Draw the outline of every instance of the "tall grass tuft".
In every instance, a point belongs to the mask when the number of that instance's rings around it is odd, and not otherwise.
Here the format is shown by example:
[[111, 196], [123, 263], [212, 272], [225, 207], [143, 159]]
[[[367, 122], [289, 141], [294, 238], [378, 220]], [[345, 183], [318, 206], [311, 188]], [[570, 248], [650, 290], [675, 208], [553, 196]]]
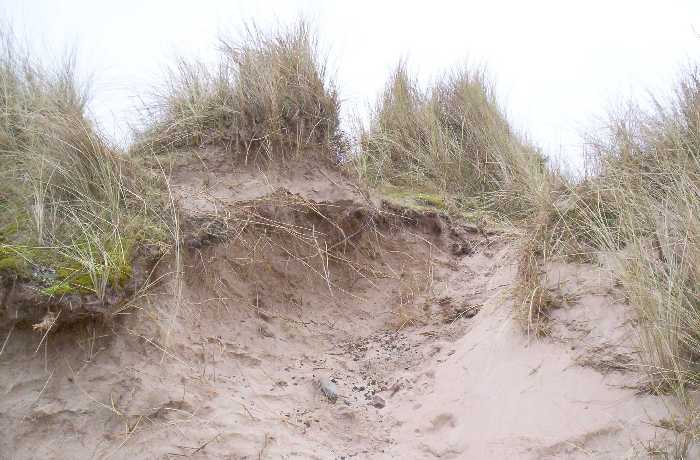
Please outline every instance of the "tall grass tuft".
[[164, 227], [155, 213], [158, 191], [149, 191], [149, 179], [137, 171], [128, 159], [117, 152], [93, 126], [86, 114], [87, 90], [76, 78], [74, 60], [70, 59], [58, 68], [45, 67], [33, 60], [28, 51], [19, 47], [12, 34], [3, 34], [0, 45], [0, 210], [0, 273], [5, 279], [16, 278], [34, 282], [46, 296], [57, 296], [77, 292], [93, 294], [104, 300], [109, 288], [120, 288], [132, 277], [132, 260], [137, 249], [148, 240], [156, 239], [154, 229]]
[[[526, 213], [531, 199], [540, 193], [535, 176], [547, 174], [543, 157], [513, 130], [497, 102], [492, 86], [483, 70], [474, 70], [464, 67], [444, 75], [427, 89], [421, 88], [404, 63], [400, 63], [393, 72], [371, 115], [369, 126], [361, 129], [359, 135], [360, 153], [354, 161], [361, 177], [371, 184], [388, 183], [398, 185], [426, 187], [464, 199], [478, 199], [481, 205], [514, 213]], [[533, 193], [520, 193], [525, 188]]]
[[642, 328], [642, 344], [655, 382], [683, 393], [688, 386], [700, 384], [700, 252], [700, 124], [700, 75], [695, 68], [682, 78], [672, 99], [665, 103], [657, 99], [651, 112], [634, 107], [612, 119], [608, 135], [591, 143], [593, 156], [598, 172], [595, 185], [604, 204], [583, 210], [588, 219], [576, 225], [586, 224], [596, 235], [594, 249], [614, 252], [613, 267], [624, 286], [631, 301], [639, 310]]
[[669, 100], [654, 99], [650, 110], [632, 105], [612, 117], [605, 133], [590, 139], [590, 159], [594, 175], [575, 185], [570, 185], [554, 198], [549, 212], [541, 221], [542, 231], [529, 249], [530, 253], [541, 252], [598, 262], [611, 269], [638, 314], [641, 350], [651, 387], [659, 392], [674, 392], [687, 407], [686, 419], [678, 422], [684, 426], [678, 458], [684, 458], [682, 453], [691, 438], [700, 436], [697, 423], [699, 413], [688, 392], [700, 383], [700, 72], [695, 68], [687, 71]]
[[326, 64], [319, 52], [317, 42], [307, 23], [300, 21], [295, 26], [266, 33], [253, 25], [246, 27], [239, 39], [220, 39], [222, 61], [212, 70], [200, 62], [180, 61], [170, 73], [166, 86], [156, 96], [156, 109], [149, 114], [146, 128], [138, 137], [138, 149], [151, 148], [158, 152], [209, 145], [214, 145], [225, 148], [241, 161], [264, 159], [270, 160], [308, 155], [335, 160], [335, 152], [328, 147], [336, 144], [339, 136], [339, 100], [335, 89], [326, 72]]
[[540, 239], [548, 230], [549, 217], [555, 210], [553, 203], [564, 185], [557, 173], [549, 169], [542, 155], [512, 128], [497, 100], [493, 86], [484, 70], [464, 67], [445, 74], [427, 88], [421, 88], [402, 61], [394, 70], [371, 115], [369, 125], [359, 129], [359, 152], [353, 162], [359, 176], [374, 187], [389, 184], [410, 189], [425, 189], [443, 195], [458, 212], [483, 216], [520, 234], [519, 281], [513, 291], [518, 299], [517, 316], [529, 331], [538, 334], [545, 333], [547, 312], [554, 304], [548, 293], [541, 285], [540, 266], [546, 254], [541, 249]]

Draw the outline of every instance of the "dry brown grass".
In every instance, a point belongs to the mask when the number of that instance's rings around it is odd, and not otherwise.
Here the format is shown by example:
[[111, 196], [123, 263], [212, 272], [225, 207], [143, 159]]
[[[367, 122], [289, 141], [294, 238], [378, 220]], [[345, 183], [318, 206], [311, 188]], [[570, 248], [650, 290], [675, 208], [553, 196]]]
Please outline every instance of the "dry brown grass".
[[[531, 261], [535, 254], [542, 253], [599, 262], [608, 266], [622, 284], [629, 301], [637, 310], [639, 321], [639, 341], [651, 386], [659, 392], [672, 391], [686, 407], [686, 420], [698, 420], [698, 410], [689, 394], [700, 382], [700, 217], [700, 72], [692, 68], [681, 80], [672, 98], [666, 101], [655, 99], [652, 111], [633, 106], [612, 116], [607, 132], [590, 140], [592, 165], [595, 175], [557, 194], [548, 214], [539, 219], [540, 234], [535, 233], [525, 253]], [[698, 439], [700, 432], [697, 423], [689, 423], [682, 437], [687, 448], [688, 439]], [[521, 270], [522, 284], [527, 285], [533, 271]], [[683, 458], [685, 448], [679, 448], [672, 458]], [[520, 266], [533, 267], [532, 262]]]
[[538, 176], [548, 175], [543, 157], [512, 129], [498, 103], [492, 86], [483, 70], [474, 70], [464, 67], [446, 74], [427, 89], [421, 88], [409, 72], [404, 63], [400, 63], [392, 74], [384, 92], [375, 107], [368, 127], [361, 127], [358, 136], [360, 151], [354, 162], [358, 175], [373, 186], [386, 183], [433, 190], [448, 196], [465, 207], [480, 207], [506, 212], [511, 216], [527, 214], [539, 191]]
[[513, 292], [515, 303], [515, 317], [523, 326], [528, 335], [541, 336], [546, 336], [550, 332], [549, 315], [550, 310], [556, 306], [555, 301], [542, 282], [541, 274], [546, 264], [546, 256], [541, 249], [541, 242], [548, 229], [546, 222], [547, 217], [543, 216], [538, 219], [533, 219], [533, 223], [528, 226], [524, 235], [520, 237], [519, 242], [517, 272], [517, 280]]
[[307, 155], [326, 160], [336, 161], [336, 151], [332, 147], [340, 143], [339, 124], [339, 100], [333, 84], [328, 77], [325, 62], [319, 51], [316, 39], [306, 22], [300, 21], [291, 27], [265, 33], [254, 25], [247, 26], [237, 39], [221, 39], [220, 46], [222, 60], [214, 71], [199, 62], [179, 61], [171, 71], [164, 87], [156, 96], [155, 104], [148, 107], [147, 128], [137, 136], [135, 151], [147, 151], [166, 152], [170, 150], [213, 145], [227, 149], [238, 161], [283, 159]]
[[685, 387], [697, 385], [699, 376], [696, 363], [700, 346], [700, 232], [700, 133], [697, 129], [700, 116], [700, 85], [697, 71], [691, 71], [680, 83], [674, 98], [668, 103], [656, 102], [655, 110], [650, 113], [634, 108], [612, 120], [609, 137], [594, 143], [594, 153], [600, 173], [599, 184], [612, 211], [606, 220], [599, 218], [590, 224], [598, 234], [598, 248], [616, 252], [615, 267], [632, 303], [637, 306], [642, 320], [642, 342], [655, 380], [677, 388], [682, 394]]

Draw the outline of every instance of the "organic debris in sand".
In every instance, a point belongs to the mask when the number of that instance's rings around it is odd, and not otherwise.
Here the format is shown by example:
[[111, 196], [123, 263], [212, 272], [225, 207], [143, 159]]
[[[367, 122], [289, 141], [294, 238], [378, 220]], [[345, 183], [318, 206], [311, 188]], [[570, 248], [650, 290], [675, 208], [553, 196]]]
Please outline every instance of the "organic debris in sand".
[[[0, 384], [12, 396], [0, 402], [0, 431], [13, 434], [1, 442], [19, 458], [56, 455], [55, 438], [61, 437], [61, 455], [80, 458], [88, 445], [92, 455], [117, 457], [189, 455], [210, 458], [298, 455], [307, 458], [402, 458], [538, 456], [569, 458], [579, 452], [569, 446], [612, 457], [629, 451], [628, 437], [643, 440], [659, 435], [656, 430], [640, 422], [650, 414], [663, 415], [665, 405], [655, 396], [636, 396], [620, 382], [612, 388], [601, 380], [617, 360], [585, 368], [563, 343], [530, 342], [509, 318], [511, 305], [506, 296], [515, 276], [513, 247], [475, 233], [456, 235], [445, 230], [456, 224], [436, 215], [374, 208], [351, 187], [331, 192], [357, 197], [353, 200], [332, 201], [316, 194], [328, 176], [338, 185], [345, 180], [334, 171], [312, 172], [314, 183], [291, 183], [282, 172], [241, 173], [245, 180], [232, 187], [209, 191], [206, 199], [192, 188], [195, 167], [187, 174], [174, 170], [173, 192], [182, 205], [183, 228], [204, 228], [208, 236], [184, 253], [182, 299], [175, 299], [174, 280], [168, 278], [108, 332], [90, 334], [90, 358], [86, 360], [70, 331], [57, 329], [46, 349], [46, 362], [25, 349], [32, 336], [16, 331], [0, 361]], [[550, 321], [568, 324], [591, 308], [585, 295], [576, 304], [560, 310]], [[451, 244], [466, 242], [479, 249], [467, 257], [450, 250]], [[198, 217], [214, 209], [228, 223], [214, 224]], [[601, 322], [605, 328], [627, 327], [621, 318]], [[344, 218], [364, 206], [362, 223]], [[290, 195], [303, 207], [294, 208], [276, 197]], [[208, 172], [219, 177], [239, 177], [225, 169]], [[525, 416], [527, 407], [538, 407], [542, 417]], [[168, 316], [176, 300], [183, 305], [176, 317]], [[239, 207], [247, 208], [245, 221], [233, 217]], [[609, 420], [609, 407], [622, 401], [613, 420]], [[50, 362], [51, 382], [39, 379]], [[20, 420], [34, 420], [27, 428], [16, 430]], [[37, 405], [24, 404], [41, 391]], [[260, 210], [250, 206], [252, 192]], [[33, 428], [39, 422], [43, 428], [41, 436]]]

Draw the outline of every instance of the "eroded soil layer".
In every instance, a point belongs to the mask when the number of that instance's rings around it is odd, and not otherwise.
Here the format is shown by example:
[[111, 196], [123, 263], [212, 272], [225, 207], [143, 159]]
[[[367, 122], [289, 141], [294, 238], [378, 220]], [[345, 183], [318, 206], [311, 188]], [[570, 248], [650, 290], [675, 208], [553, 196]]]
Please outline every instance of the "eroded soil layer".
[[389, 207], [363, 193], [339, 173], [307, 165], [300, 172], [235, 170], [213, 156], [176, 167], [172, 187], [183, 211], [184, 246], [181, 258], [159, 268], [160, 284], [111, 321], [82, 320], [43, 335], [21, 327], [3, 331], [0, 370], [0, 451], [12, 458], [338, 458], [645, 458], [649, 448], [666, 443], [670, 433], [657, 427], [668, 412], [665, 399], [641, 391], [631, 311], [609, 275], [590, 265], [550, 264], [543, 276], [561, 306], [553, 312], [551, 337], [532, 339], [512, 320], [512, 291], [516, 258], [511, 243], [435, 213]]

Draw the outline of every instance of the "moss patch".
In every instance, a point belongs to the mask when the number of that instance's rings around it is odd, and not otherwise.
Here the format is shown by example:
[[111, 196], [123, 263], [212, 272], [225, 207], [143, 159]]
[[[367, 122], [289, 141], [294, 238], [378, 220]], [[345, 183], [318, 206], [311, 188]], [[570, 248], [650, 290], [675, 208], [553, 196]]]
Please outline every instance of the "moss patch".
[[377, 189], [382, 198], [394, 205], [422, 212], [430, 211], [443, 213], [453, 217], [459, 218], [475, 225], [485, 225], [489, 228], [493, 229], [497, 228], [496, 221], [487, 210], [483, 197], [474, 197], [458, 195], [444, 195], [428, 191], [413, 188], [390, 185], [385, 185]]
[[421, 211], [432, 210], [447, 211], [448, 208], [444, 197], [438, 194], [405, 187], [386, 185], [379, 189], [381, 196], [389, 202], [393, 204]]
[[0, 258], [0, 273], [9, 273], [14, 274], [21, 277], [26, 277], [31, 274], [28, 268], [28, 264], [25, 260], [18, 256], [8, 256]]
[[134, 253], [140, 239], [133, 236], [106, 241], [99, 245], [76, 241], [71, 247], [63, 248], [40, 247], [8, 244], [0, 244], [0, 273], [31, 281], [41, 287], [40, 292], [47, 296], [59, 296], [77, 293], [97, 293], [103, 285], [117, 289], [125, 287], [133, 275], [133, 261]]
[[22, 247], [15, 247], [10, 245], [0, 244], [0, 274], [9, 274], [21, 278], [27, 278], [31, 277], [31, 268], [30, 259], [25, 255]]
[[60, 265], [55, 266], [56, 276], [55, 282], [42, 290], [43, 295], [56, 296], [78, 293], [98, 293], [102, 285], [111, 287], [116, 289], [125, 287], [133, 274], [133, 267], [132, 262], [134, 249], [138, 240], [134, 238], [123, 238], [108, 243], [98, 251], [91, 251], [89, 247], [84, 250], [84, 257], [65, 258]]
[[414, 200], [420, 205], [429, 206], [440, 209], [447, 209], [445, 201], [443, 197], [436, 195], [424, 193], [418, 193], [414, 196]]

